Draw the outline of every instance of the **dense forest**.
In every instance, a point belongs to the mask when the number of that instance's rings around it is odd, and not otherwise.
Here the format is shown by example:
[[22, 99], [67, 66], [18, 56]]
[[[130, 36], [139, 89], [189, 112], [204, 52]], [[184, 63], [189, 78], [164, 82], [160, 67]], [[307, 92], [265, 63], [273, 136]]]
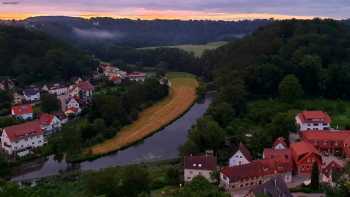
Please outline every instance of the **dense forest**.
[[15, 79], [19, 85], [26, 85], [37, 82], [54, 81], [68, 80], [72, 77], [79, 76], [84, 76], [92, 70], [96, 68], [97, 64], [92, 57], [86, 54], [81, 51], [37, 31], [29, 31], [20, 27], [0, 26], [0, 76], [8, 76]]
[[318, 109], [326, 111], [332, 115], [335, 128], [350, 128], [350, 122], [342, 117], [348, 116], [350, 92], [348, 88], [350, 84], [350, 34], [349, 27], [338, 21], [314, 19], [315, 20], [288, 20], [276, 22], [267, 26], [261, 27], [251, 35], [213, 51], [205, 53], [201, 60], [201, 66], [212, 71], [209, 77], [214, 81], [218, 91], [217, 95], [206, 116], [200, 120], [190, 133], [188, 141], [181, 149], [184, 154], [202, 152], [209, 149], [215, 150], [219, 155], [221, 162], [225, 163], [238, 142], [244, 142], [257, 158], [261, 157], [263, 148], [271, 146], [273, 140], [280, 136], [288, 137], [288, 133], [296, 130], [294, 122], [294, 118], [297, 112], [307, 109]]

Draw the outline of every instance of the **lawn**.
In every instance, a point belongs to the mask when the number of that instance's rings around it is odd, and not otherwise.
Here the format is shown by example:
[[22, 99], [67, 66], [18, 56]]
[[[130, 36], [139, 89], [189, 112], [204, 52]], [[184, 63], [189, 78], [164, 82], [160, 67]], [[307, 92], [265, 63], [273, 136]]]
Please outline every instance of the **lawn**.
[[135, 143], [156, 132], [176, 119], [189, 109], [188, 108], [196, 101], [196, 87], [198, 86], [198, 82], [193, 75], [182, 73], [169, 73], [168, 76], [171, 82], [171, 88], [169, 96], [163, 100], [141, 112], [138, 119], [132, 124], [123, 128], [116, 136], [111, 139], [105, 141], [88, 149], [88, 152], [93, 155], [97, 155], [106, 154], [123, 148]]
[[[193, 52], [196, 57], [201, 57], [204, 52], [204, 51], [208, 50], [212, 50], [220, 47], [228, 43], [225, 41], [221, 41], [219, 42], [211, 42], [206, 44], [196, 45], [190, 45], [192, 44], [184, 45], [180, 45], [166, 46], [162, 46], [160, 47], [171, 48], [177, 48], [182, 49], [188, 52]], [[150, 49], [161, 48], [159, 47], [147, 47], [143, 48], [139, 48], [142, 49]]]

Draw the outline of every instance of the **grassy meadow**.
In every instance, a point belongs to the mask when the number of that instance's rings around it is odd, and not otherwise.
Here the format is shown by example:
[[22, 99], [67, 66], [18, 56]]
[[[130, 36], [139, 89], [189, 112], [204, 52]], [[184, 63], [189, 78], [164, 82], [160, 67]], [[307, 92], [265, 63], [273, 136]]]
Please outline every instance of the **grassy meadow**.
[[139, 141], [152, 134], [173, 121], [183, 114], [196, 100], [196, 89], [198, 86], [198, 82], [194, 76], [186, 73], [169, 73], [168, 77], [171, 83], [171, 87], [169, 96], [156, 104], [148, 108], [141, 112], [138, 119], [132, 124], [125, 127], [114, 137], [88, 149], [88, 152], [93, 155], [100, 155], [115, 151], [126, 147]]

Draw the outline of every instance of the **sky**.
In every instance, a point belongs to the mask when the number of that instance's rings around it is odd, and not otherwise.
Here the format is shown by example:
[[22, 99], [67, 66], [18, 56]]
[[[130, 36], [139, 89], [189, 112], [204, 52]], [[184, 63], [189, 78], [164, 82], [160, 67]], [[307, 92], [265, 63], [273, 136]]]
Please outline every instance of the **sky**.
[[350, 0], [0, 0], [0, 19], [21, 19], [33, 16], [71, 16], [88, 18], [92, 17], [103, 16], [116, 18], [147, 19], [200, 19], [223, 20], [240, 20], [245, 19], [268, 18], [282, 19], [291, 18], [302, 18], [306, 19], [315, 17], [341, 19], [350, 18]]

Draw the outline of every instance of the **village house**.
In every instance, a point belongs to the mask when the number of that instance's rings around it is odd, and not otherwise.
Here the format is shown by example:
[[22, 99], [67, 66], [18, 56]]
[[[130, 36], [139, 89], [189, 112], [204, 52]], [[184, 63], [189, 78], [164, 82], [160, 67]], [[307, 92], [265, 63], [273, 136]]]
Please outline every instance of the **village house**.
[[40, 101], [40, 90], [37, 88], [28, 88], [24, 90], [23, 91], [24, 99], [28, 102], [35, 102]]
[[193, 180], [196, 176], [202, 176], [211, 182], [215, 182], [216, 180], [212, 178], [212, 173], [216, 170], [217, 166], [217, 158], [211, 154], [204, 154], [206, 155], [192, 156], [192, 155], [184, 157], [184, 180], [185, 182], [189, 182]]
[[235, 153], [229, 160], [229, 167], [236, 166], [247, 164], [251, 162], [252, 161], [252, 157], [250, 151], [243, 145], [245, 144], [240, 143], [238, 149]]
[[5, 91], [13, 89], [15, 86], [14, 82], [10, 79], [4, 79], [0, 80], [0, 90]]
[[350, 131], [310, 131], [308, 132], [301, 132], [300, 135], [303, 140], [308, 142], [314, 146], [319, 152], [326, 156], [331, 155], [350, 157]]
[[290, 145], [291, 151], [292, 153], [294, 170], [296, 174], [304, 176], [310, 176], [311, 174], [312, 168], [314, 163], [316, 162], [319, 168], [321, 168], [322, 161], [322, 157], [321, 156], [314, 146], [307, 142], [303, 141], [295, 143], [294, 143]]
[[146, 74], [141, 72], [131, 72], [133, 73], [128, 73], [128, 76], [129, 80], [139, 82], [144, 82], [146, 77]]
[[78, 98], [86, 103], [87, 103], [91, 100], [93, 93], [94, 89], [95, 89], [93, 85], [88, 81], [78, 81], [77, 83], [69, 87], [69, 96], [72, 97]]
[[278, 162], [274, 160], [265, 159], [263, 160], [255, 160], [247, 164], [240, 165], [231, 167], [229, 166], [223, 168], [220, 173], [220, 185], [228, 192], [233, 193], [234, 191], [241, 190], [249, 189], [257, 185], [260, 185], [266, 182], [272, 178], [277, 176], [281, 176], [284, 181], [288, 183], [292, 181], [292, 168], [287, 163]]
[[68, 87], [64, 85], [57, 83], [51, 86], [48, 86], [46, 91], [50, 94], [52, 94], [58, 96], [67, 95], [68, 93]]
[[321, 181], [327, 183], [332, 183], [333, 181], [333, 177], [332, 177], [334, 172], [341, 172], [344, 170], [345, 162], [345, 161], [339, 159], [333, 156], [328, 156], [330, 157], [323, 157], [322, 160], [322, 172], [321, 170], [322, 176]]
[[39, 118], [40, 125], [42, 129], [44, 132], [44, 136], [48, 136], [57, 131], [61, 128], [61, 123], [60, 119], [59, 119], [55, 116], [50, 114], [44, 113], [40, 115]]
[[79, 114], [82, 110], [80, 106], [80, 104], [77, 99], [73, 98], [68, 98], [65, 107], [65, 115], [68, 116], [75, 115]]
[[16, 154], [21, 157], [26, 155], [30, 153], [32, 149], [40, 147], [44, 145], [44, 138], [43, 131], [40, 125], [39, 121], [35, 120], [35, 121], [28, 122], [8, 127], [4, 128], [2, 133], [1, 142], [2, 148], [7, 154], [12, 155]]
[[251, 189], [247, 195], [244, 197], [258, 197], [264, 195], [264, 196], [275, 197], [292, 197], [292, 195], [289, 191], [287, 184], [285, 182], [282, 177], [278, 176], [272, 178], [268, 181], [260, 185], [258, 185]]
[[17, 105], [12, 107], [11, 110], [11, 115], [17, 118], [17, 119], [24, 120], [29, 120], [33, 119], [33, 112], [32, 105], [30, 104], [25, 104], [23, 105]]
[[295, 117], [297, 126], [298, 126], [300, 131], [315, 130], [328, 130], [330, 129], [331, 119], [329, 115], [325, 112], [321, 111], [304, 111], [300, 113]]
[[56, 112], [52, 114], [57, 117], [60, 121], [61, 125], [63, 125], [67, 123], [68, 121], [68, 117], [62, 112]]
[[287, 143], [286, 142], [285, 138], [281, 137], [280, 137], [276, 139], [274, 143], [272, 148], [276, 150], [280, 150], [287, 149], [288, 147]]
[[20, 104], [23, 102], [24, 98], [24, 96], [23, 95], [16, 92], [14, 92], [13, 95], [13, 102], [15, 105]]

